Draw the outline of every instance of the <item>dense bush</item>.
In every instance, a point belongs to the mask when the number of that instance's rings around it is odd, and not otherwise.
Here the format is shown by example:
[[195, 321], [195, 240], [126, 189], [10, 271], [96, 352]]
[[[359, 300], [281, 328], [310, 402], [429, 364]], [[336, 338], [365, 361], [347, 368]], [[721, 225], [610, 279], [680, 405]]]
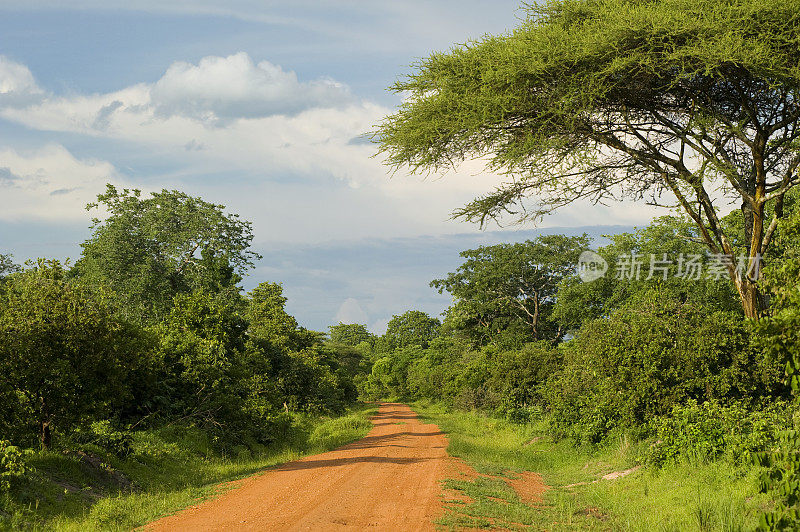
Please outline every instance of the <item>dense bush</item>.
[[24, 272], [13, 274], [0, 290], [0, 372], [3, 376], [0, 397], [7, 401], [0, 409], [0, 415], [16, 442], [30, 446], [37, 436], [42, 446], [49, 447], [54, 431], [68, 432], [84, 416], [106, 416], [119, 407], [129, 395], [127, 376], [137, 362], [137, 356], [146, 356], [148, 346], [137, 329], [115, 316], [106, 298], [79, 282], [68, 280], [62, 266], [56, 262], [40, 262]]
[[75, 436], [75, 440], [81, 443], [95, 445], [108, 452], [122, 458], [126, 457], [132, 454], [134, 449], [133, 445], [134, 439], [132, 433], [126, 430], [120, 430], [112, 424], [111, 420], [100, 420], [92, 423], [87, 427], [76, 430]]
[[723, 456], [736, 465], [749, 465], [754, 453], [773, 447], [780, 432], [792, 425], [792, 410], [787, 402], [772, 403], [763, 408], [750, 409], [740, 404], [724, 406], [714, 399], [701, 404], [691, 399], [684, 404], [674, 406], [670, 414], [653, 419], [648, 425], [656, 440], [648, 449], [646, 460], [650, 463], [660, 466], [683, 459], [710, 460]]
[[357, 397], [355, 381], [364, 379], [370, 365], [356, 347], [338, 344], [324, 345], [324, 334], [304, 329], [285, 310], [286, 299], [279, 283], [262, 283], [246, 296], [238, 285], [244, 272], [258, 255], [249, 249], [252, 236], [250, 224], [214, 205], [176, 191], [163, 191], [146, 198], [139, 191], [110, 188], [97, 199], [109, 211], [106, 220], [94, 220], [94, 235], [83, 244], [84, 255], [73, 269], [43, 260], [20, 271], [6, 255], [0, 255], [0, 385], [0, 435], [18, 445], [48, 447], [54, 442], [58, 445], [90, 445], [119, 456], [131, 454], [134, 434], [114, 427], [152, 429], [171, 424], [204, 430], [212, 444], [222, 449], [253, 448], [282, 438], [289, 411], [315, 415], [340, 412]]
[[547, 400], [557, 434], [572, 436], [581, 441], [598, 442], [613, 429], [642, 427], [654, 416], [667, 414], [676, 405], [692, 399], [702, 402], [709, 399], [747, 401], [781, 392], [780, 370], [752, 344], [747, 324], [738, 315], [720, 311], [710, 311], [658, 288], [653, 288], [639, 293], [611, 315], [586, 323], [565, 349], [564, 365], [559, 375], [548, 384]]

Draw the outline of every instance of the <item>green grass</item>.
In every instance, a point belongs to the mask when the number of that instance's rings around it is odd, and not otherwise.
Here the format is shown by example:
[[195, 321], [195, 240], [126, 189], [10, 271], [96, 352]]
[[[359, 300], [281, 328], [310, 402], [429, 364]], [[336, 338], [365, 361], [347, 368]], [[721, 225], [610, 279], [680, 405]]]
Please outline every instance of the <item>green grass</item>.
[[[717, 531], [751, 530], [756, 526], [758, 512], [770, 503], [765, 496], [758, 494], [756, 484], [757, 471], [735, 467], [723, 461], [713, 462], [682, 463], [659, 469], [645, 467], [623, 478], [593, 482], [609, 472], [625, 470], [635, 465], [643, 443], [631, 444], [625, 437], [599, 448], [577, 448], [568, 441], [555, 442], [547, 436], [542, 422], [519, 425], [473, 413], [451, 411], [439, 405], [419, 401], [413, 407], [425, 422], [438, 424], [450, 439], [448, 453], [464, 460], [484, 476], [474, 480], [449, 480], [445, 486], [463, 495], [446, 503], [447, 511], [438, 524], [446, 529], [471, 528], [495, 528], [544, 530]], [[533, 471], [541, 474], [548, 488], [540, 505], [525, 504], [503, 480], [502, 474], [508, 471]]]
[[[298, 416], [292, 429], [281, 443], [268, 447], [254, 446], [255, 451], [242, 447], [232, 456], [223, 456], [214, 452], [207, 435], [198, 429], [174, 426], [153, 431], [142, 431], [135, 435], [135, 453], [131, 458], [123, 460], [98, 452], [108, 467], [91, 467], [77, 456], [56, 452], [37, 452], [29, 461], [36, 473], [0, 499], [0, 529], [19, 529], [67, 531], [108, 530], [129, 530], [214, 495], [225, 489], [224, 483], [240, 479], [281, 463], [332, 449], [364, 436], [372, 426], [368, 418], [377, 410], [375, 406], [363, 405], [338, 418], [318, 418]], [[120, 472], [134, 484], [133, 489], [121, 490], [118, 480]]]

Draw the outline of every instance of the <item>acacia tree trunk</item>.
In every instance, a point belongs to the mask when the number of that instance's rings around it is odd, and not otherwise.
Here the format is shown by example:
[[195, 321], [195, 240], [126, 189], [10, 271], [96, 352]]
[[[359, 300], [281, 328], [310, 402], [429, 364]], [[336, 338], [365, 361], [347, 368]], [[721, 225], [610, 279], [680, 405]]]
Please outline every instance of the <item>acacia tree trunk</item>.
[[760, 294], [758, 283], [751, 280], [745, 276], [737, 281], [737, 288], [741, 299], [743, 311], [747, 318], [757, 319], [762, 315], [765, 308], [762, 307], [763, 299]]

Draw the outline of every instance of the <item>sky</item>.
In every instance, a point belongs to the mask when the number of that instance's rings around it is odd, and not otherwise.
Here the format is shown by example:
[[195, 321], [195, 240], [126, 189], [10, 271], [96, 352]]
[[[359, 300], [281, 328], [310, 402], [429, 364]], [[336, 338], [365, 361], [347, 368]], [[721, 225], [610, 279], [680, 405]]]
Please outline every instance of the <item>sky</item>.
[[573, 205], [532, 226], [495, 226], [485, 229], [449, 218], [452, 211], [502, 181], [471, 160], [456, 171], [428, 177], [389, 172], [365, 135], [400, 103], [401, 96], [386, 90], [395, 80], [412, 71], [415, 62], [436, 51], [446, 51], [455, 44], [512, 29], [524, 15], [517, 1], [367, 1], [161, 0], [157, 1], [75, 0], [68, 2], [44, 0], [0, 0], [0, 253], [12, 253], [18, 262], [37, 257], [78, 258], [81, 242], [88, 237], [89, 214], [84, 207], [109, 184], [145, 190], [178, 189], [218, 204], [254, 223], [254, 248], [264, 256], [243, 282], [246, 289], [266, 280], [283, 283], [289, 311], [306, 327], [320, 331], [339, 321], [363, 323], [380, 333], [391, 316], [415, 308], [437, 316], [450, 302], [427, 285], [459, 265], [458, 251], [480, 245], [524, 240], [544, 231], [600, 235], [646, 224], [658, 211], [641, 204]]

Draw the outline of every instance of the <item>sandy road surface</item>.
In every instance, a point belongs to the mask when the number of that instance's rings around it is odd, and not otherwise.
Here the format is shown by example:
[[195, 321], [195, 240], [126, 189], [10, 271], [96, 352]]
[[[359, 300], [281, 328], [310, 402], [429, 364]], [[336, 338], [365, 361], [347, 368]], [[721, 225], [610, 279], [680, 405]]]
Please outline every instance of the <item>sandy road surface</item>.
[[239, 487], [213, 499], [150, 524], [145, 530], [163, 531], [170, 530], [377, 530], [407, 531], [434, 530], [433, 521], [441, 512], [441, 486], [438, 482], [447, 476], [452, 466], [446, 452], [447, 440], [436, 425], [422, 424], [407, 405], [387, 403], [381, 405], [379, 412], [373, 419], [374, 427], [366, 437], [336, 450], [282, 465], [238, 483]]

